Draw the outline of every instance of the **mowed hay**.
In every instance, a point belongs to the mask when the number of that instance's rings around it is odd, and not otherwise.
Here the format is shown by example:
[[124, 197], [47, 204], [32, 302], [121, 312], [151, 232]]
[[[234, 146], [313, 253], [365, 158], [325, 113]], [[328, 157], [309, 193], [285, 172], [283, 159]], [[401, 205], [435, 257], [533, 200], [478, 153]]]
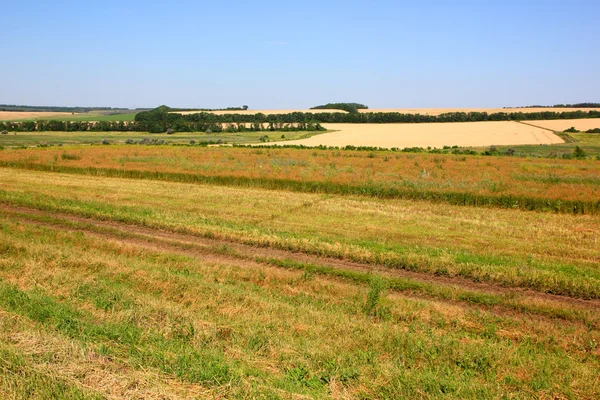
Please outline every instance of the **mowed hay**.
[[563, 131], [572, 127], [574, 127], [580, 131], [586, 131], [591, 129], [600, 128], [600, 119], [589, 119], [558, 120], [534, 121], [527, 121], [528, 124], [556, 131]]
[[267, 115], [277, 115], [288, 114], [296, 112], [307, 113], [333, 113], [331, 112], [348, 113], [344, 110], [322, 109], [311, 110], [307, 109], [283, 110], [262, 110], [230, 110], [208, 111], [190, 111], [176, 112], [184, 115], [195, 114], [202, 112], [209, 112], [218, 115], [235, 114], [250, 115], [254, 115], [260, 113]]
[[563, 143], [562, 139], [551, 132], [541, 128], [510, 121], [486, 122], [446, 123], [394, 124], [323, 124], [326, 129], [335, 131], [300, 140], [283, 142], [275, 142], [270, 144], [317, 146], [321, 145], [330, 146], [368, 146], [385, 148], [428, 147], [440, 148], [444, 146], [478, 146], [501, 145], [546, 144]]
[[71, 113], [57, 112], [30, 112], [8, 111], [0, 111], [0, 120], [4, 121], [8, 121], [24, 119], [29, 119], [45, 117], [61, 117], [73, 115]]
[[374, 112], [395, 112], [407, 114], [438, 115], [453, 112], [462, 112], [466, 113], [473, 112], [487, 112], [488, 114], [504, 112], [505, 113], [519, 113], [555, 112], [592, 111], [600, 111], [600, 108], [553, 108], [533, 107], [531, 108], [398, 108], [376, 109], [365, 109], [358, 111], [363, 113]]

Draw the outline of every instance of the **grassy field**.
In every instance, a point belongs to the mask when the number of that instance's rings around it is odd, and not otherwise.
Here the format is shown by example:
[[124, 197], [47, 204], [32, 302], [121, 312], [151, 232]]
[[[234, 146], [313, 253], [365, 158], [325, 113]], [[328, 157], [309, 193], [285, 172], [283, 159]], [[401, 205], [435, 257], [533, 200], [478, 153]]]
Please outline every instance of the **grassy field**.
[[0, 168], [0, 369], [0, 392], [6, 398], [38, 397], [81, 398], [128, 397], [159, 398], [400, 398], [597, 398], [600, 394], [597, 371], [600, 367], [600, 253], [597, 249], [599, 217], [456, 206], [418, 201], [393, 200], [78, 175]]
[[53, 132], [19, 132], [0, 136], [0, 145], [5, 147], [45, 145], [50, 144], [54, 145], [61, 144], [99, 144], [105, 139], [112, 143], [123, 143], [128, 139], [137, 141], [147, 138], [151, 140], [163, 140], [170, 143], [183, 144], [189, 144], [192, 139], [197, 143], [206, 142], [240, 144], [261, 143], [259, 139], [265, 135], [276, 140], [296, 140], [325, 132], [321, 131], [260, 132], [215, 132], [209, 135], [202, 132], [179, 132], [172, 134], [152, 134], [145, 132], [96, 132], [92, 131], [76, 132]]
[[[589, 157], [600, 157], [600, 134], [589, 134], [580, 132], [568, 133], [567, 137], [568, 142], [550, 145], [525, 145], [497, 146], [500, 152], [505, 152], [510, 148], [514, 149], [516, 154], [545, 157], [560, 157], [566, 154], [572, 154], [576, 146], [582, 147]], [[561, 131], [555, 131], [556, 134], [561, 134]], [[484, 150], [485, 148], [481, 147], [477, 150]], [[534, 123], [538, 121], [530, 121]]]
[[303, 149], [217, 148], [118, 145], [106, 146], [5, 149], [0, 155], [0, 165], [22, 168], [48, 170], [75, 173], [189, 182], [198, 182], [335, 194], [360, 194], [386, 198], [427, 199], [446, 203], [577, 213], [600, 214], [600, 163], [594, 159], [581, 160], [407, 153], [379, 151], [319, 150]]
[[[0, 398], [36, 398], [99, 399], [110, 398], [186, 399], [191, 398], [345, 399], [448, 398], [453, 399], [524, 398], [594, 399], [600, 397], [600, 181], [600, 162], [594, 158], [579, 159], [410, 153], [387, 151], [277, 148], [66, 144], [60, 147], [6, 148], [0, 152]], [[569, 155], [577, 144], [593, 154], [596, 136], [574, 133], [575, 143], [514, 149], [518, 152], [542, 152], [545, 146]], [[4, 135], [0, 140], [29, 139], [19, 145], [65, 140], [66, 133]], [[98, 136], [119, 142], [133, 135], [75, 133], [76, 141], [98, 142]], [[188, 144], [193, 134], [147, 135], [139, 135]]]

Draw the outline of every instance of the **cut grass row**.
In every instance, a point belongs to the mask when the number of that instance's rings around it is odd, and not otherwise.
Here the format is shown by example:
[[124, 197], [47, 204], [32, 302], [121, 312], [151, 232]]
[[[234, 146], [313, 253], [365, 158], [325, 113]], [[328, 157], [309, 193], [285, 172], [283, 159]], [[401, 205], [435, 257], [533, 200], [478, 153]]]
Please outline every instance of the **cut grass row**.
[[[43, 228], [6, 216], [0, 219], [0, 242], [5, 246], [0, 258], [0, 304], [3, 323], [7, 317], [20, 322], [1, 324], [0, 347], [9, 348], [21, 360], [19, 371], [9, 368], [0, 383], [21, 379], [21, 370], [45, 370], [53, 382], [68, 382], [67, 398], [81, 398], [80, 392], [124, 397], [125, 392], [87, 378], [91, 375], [102, 377], [110, 370], [122, 367], [121, 380], [130, 374], [148, 376], [155, 380], [140, 379], [128, 397], [139, 397], [160, 381], [173, 397], [190, 397], [194, 393], [203, 393], [205, 397], [286, 398], [298, 396], [364, 398], [456, 398], [543, 397], [594, 398], [600, 394], [597, 329], [574, 321], [541, 318], [524, 313], [502, 314], [466, 304], [411, 298], [381, 292], [371, 314], [364, 311], [374, 289], [308, 273], [249, 263], [245, 267], [145, 249], [87, 235]], [[73, 380], [70, 366], [64, 366], [65, 348], [30, 339], [40, 335], [54, 336], [56, 343], [67, 343], [96, 356], [77, 361], [78, 373]], [[50, 384], [43, 380], [36, 383], [38, 393], [52, 393]]]
[[528, 213], [519, 211], [467, 208], [421, 202], [351, 198], [225, 187], [59, 174], [55, 173], [2, 169], [0, 173], [3, 184], [0, 194], [0, 201], [10, 204], [169, 229], [255, 245], [302, 252], [451, 277], [456, 276], [476, 281], [485, 281], [507, 286], [529, 288], [545, 292], [583, 298], [600, 298], [600, 253], [597, 249], [598, 217]]

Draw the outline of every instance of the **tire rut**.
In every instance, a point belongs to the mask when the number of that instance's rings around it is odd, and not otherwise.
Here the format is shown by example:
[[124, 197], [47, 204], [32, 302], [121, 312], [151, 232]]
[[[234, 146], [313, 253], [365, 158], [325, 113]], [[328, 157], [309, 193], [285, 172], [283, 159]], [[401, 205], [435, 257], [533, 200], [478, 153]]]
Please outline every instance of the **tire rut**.
[[[426, 273], [389, 268], [380, 265], [360, 263], [346, 260], [266, 247], [262, 247], [220, 239], [208, 238], [190, 233], [183, 233], [111, 220], [101, 220], [60, 212], [47, 212], [37, 209], [0, 203], [0, 211], [11, 214], [21, 214], [19, 218], [27, 220], [28, 214], [43, 217], [50, 217], [68, 222], [86, 224], [98, 228], [107, 228], [114, 232], [99, 232], [84, 226], [76, 227], [66, 227], [60, 223], [44, 222], [29, 218], [30, 221], [38, 225], [70, 231], [82, 231], [97, 238], [114, 240], [153, 250], [172, 252], [198, 257], [210, 262], [225, 262], [245, 266], [271, 265], [265, 262], [256, 261], [256, 258], [272, 258], [326, 266], [339, 269], [378, 274], [387, 277], [405, 278], [420, 282], [434, 284], [492, 294], [510, 294], [517, 295], [524, 300], [540, 300], [578, 308], [600, 310], [600, 300], [588, 300], [552, 294], [516, 287], [506, 287], [491, 283], [474, 282], [465, 278], [440, 276]], [[231, 251], [232, 255], [220, 253], [216, 248], [225, 248]]]

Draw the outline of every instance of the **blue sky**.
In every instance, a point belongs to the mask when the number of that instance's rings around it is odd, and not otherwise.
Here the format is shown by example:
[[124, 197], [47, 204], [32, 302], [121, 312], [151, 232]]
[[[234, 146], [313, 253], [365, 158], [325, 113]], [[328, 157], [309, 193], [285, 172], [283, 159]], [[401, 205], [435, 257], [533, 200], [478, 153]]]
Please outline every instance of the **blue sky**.
[[208, 2], [198, 1], [117, 1], [89, 2], [81, 1], [11, 1], [3, 5], [0, 21], [0, 103], [42, 105], [149, 107], [165, 104], [172, 106], [216, 108], [246, 104], [253, 108], [301, 108], [329, 102], [348, 101], [365, 103], [371, 107], [491, 107], [600, 101], [600, 22], [600, 1], [407, 1], [318, 1], [289, 2], [281, 1]]

